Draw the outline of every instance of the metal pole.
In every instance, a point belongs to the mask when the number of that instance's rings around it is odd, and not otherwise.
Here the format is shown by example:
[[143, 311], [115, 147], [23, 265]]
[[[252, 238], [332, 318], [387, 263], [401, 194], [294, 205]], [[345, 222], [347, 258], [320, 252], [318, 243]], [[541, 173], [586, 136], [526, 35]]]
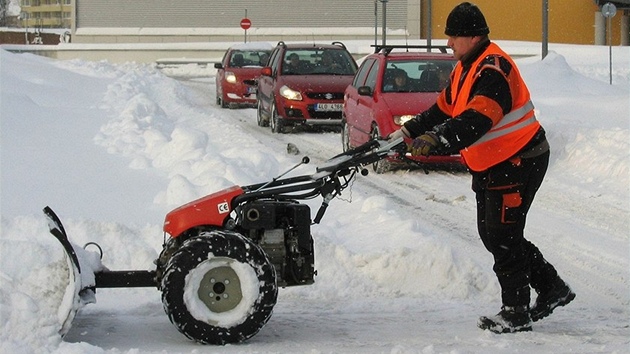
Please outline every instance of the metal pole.
[[[247, 43], [247, 29], [245, 29], [244, 32], [244, 43]], [[247, 16], [247, 9], [245, 9], [245, 18], [249, 18]]]
[[427, 51], [429, 52], [431, 51], [432, 41], [432, 1], [428, 0], [428, 6], [427, 13], [428, 11], [427, 18]]
[[386, 7], [388, 0], [380, 0], [382, 3], [382, 8], [383, 8], [382, 12], [383, 16], [382, 23], [382, 45], [385, 46], [386, 44]]
[[615, 4], [608, 2], [603, 5], [601, 10], [603, 15], [608, 19], [607, 24], [608, 37], [609, 51], [609, 77], [610, 85], [612, 85], [612, 23], [612, 19], [615, 15], [617, 10]]
[[377, 44], [377, 38], [378, 34], [377, 32], [378, 22], [378, 5], [377, 7], [378, 0], [374, 0], [374, 42], [375, 47]]
[[542, 9], [542, 59], [543, 59], [547, 56], [548, 52], [548, 0], [543, 0]]
[[612, 84], [612, 26], [612, 17], [608, 17], [608, 26], [607, 31], [608, 29], [609, 55], [609, 82], [611, 86]]

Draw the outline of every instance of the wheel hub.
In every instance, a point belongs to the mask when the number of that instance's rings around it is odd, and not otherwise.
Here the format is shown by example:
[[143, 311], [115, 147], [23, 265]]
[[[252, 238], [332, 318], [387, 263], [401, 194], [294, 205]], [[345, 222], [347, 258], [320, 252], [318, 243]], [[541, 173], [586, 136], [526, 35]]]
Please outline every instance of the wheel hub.
[[220, 266], [211, 269], [205, 274], [200, 284], [198, 291], [198, 297], [211, 312], [218, 313], [225, 312], [234, 309], [241, 301], [243, 297], [240, 282], [237, 274], [230, 266]]

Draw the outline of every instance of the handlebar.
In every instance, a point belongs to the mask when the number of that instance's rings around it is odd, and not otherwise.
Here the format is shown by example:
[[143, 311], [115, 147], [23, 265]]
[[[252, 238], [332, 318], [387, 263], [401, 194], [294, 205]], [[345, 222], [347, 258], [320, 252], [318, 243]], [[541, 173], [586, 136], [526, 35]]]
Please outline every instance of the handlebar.
[[263, 199], [289, 200], [310, 199], [320, 195], [324, 196], [324, 202], [316, 218], [317, 222], [322, 217], [328, 203], [332, 199], [348, 186], [349, 182], [362, 167], [371, 164], [399, 151], [404, 146], [403, 139], [399, 138], [391, 141], [380, 139], [371, 140], [355, 148], [346, 151], [331, 158], [316, 168], [316, 174], [284, 178], [280, 178], [299, 166], [308, 162], [308, 157], [304, 157], [301, 162], [284, 173], [268, 182], [242, 187], [245, 193], [236, 197], [232, 202], [236, 205], [252, 200]]
[[371, 140], [357, 147], [337, 155], [322, 164], [316, 168], [316, 172], [333, 172], [353, 167], [361, 167], [378, 161], [386, 157], [391, 153], [398, 152], [404, 146], [404, 142], [403, 138], [390, 140], [378, 139]]

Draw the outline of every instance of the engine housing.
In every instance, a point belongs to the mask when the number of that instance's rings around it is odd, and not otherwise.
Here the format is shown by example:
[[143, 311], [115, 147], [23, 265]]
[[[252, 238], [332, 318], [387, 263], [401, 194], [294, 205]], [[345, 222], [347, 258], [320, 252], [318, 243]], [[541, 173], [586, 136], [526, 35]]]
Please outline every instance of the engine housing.
[[314, 267], [314, 251], [312, 235], [310, 231], [311, 219], [310, 206], [292, 201], [258, 200], [243, 205], [237, 212], [237, 226], [242, 229], [244, 234], [255, 240], [265, 252], [276, 269], [278, 286], [284, 287], [289, 286], [313, 284], [316, 273]]

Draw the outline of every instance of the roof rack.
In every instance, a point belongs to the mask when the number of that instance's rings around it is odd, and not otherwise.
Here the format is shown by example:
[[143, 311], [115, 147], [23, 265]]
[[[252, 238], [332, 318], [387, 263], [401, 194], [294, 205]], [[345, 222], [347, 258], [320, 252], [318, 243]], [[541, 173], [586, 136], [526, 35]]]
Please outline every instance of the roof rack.
[[370, 45], [375, 48], [374, 54], [375, 53], [383, 52], [386, 56], [394, 49], [427, 49], [430, 51], [433, 49], [438, 49], [442, 53], [447, 53], [448, 46], [444, 46], [442, 45], [438, 46], [430, 45]]
[[346, 49], [346, 47], [342, 42], [338, 41], [334, 41], [330, 44], [334, 45], [338, 45], [345, 49]]
[[[342, 42], [338, 41], [334, 41], [330, 44], [334, 45], [339, 46], [345, 49], [347, 49], [345, 45]], [[286, 43], [282, 40], [278, 42], [277, 45], [280, 46], [286, 47]], [[313, 43], [313, 46], [317, 46], [317, 44], [315, 43]]]

